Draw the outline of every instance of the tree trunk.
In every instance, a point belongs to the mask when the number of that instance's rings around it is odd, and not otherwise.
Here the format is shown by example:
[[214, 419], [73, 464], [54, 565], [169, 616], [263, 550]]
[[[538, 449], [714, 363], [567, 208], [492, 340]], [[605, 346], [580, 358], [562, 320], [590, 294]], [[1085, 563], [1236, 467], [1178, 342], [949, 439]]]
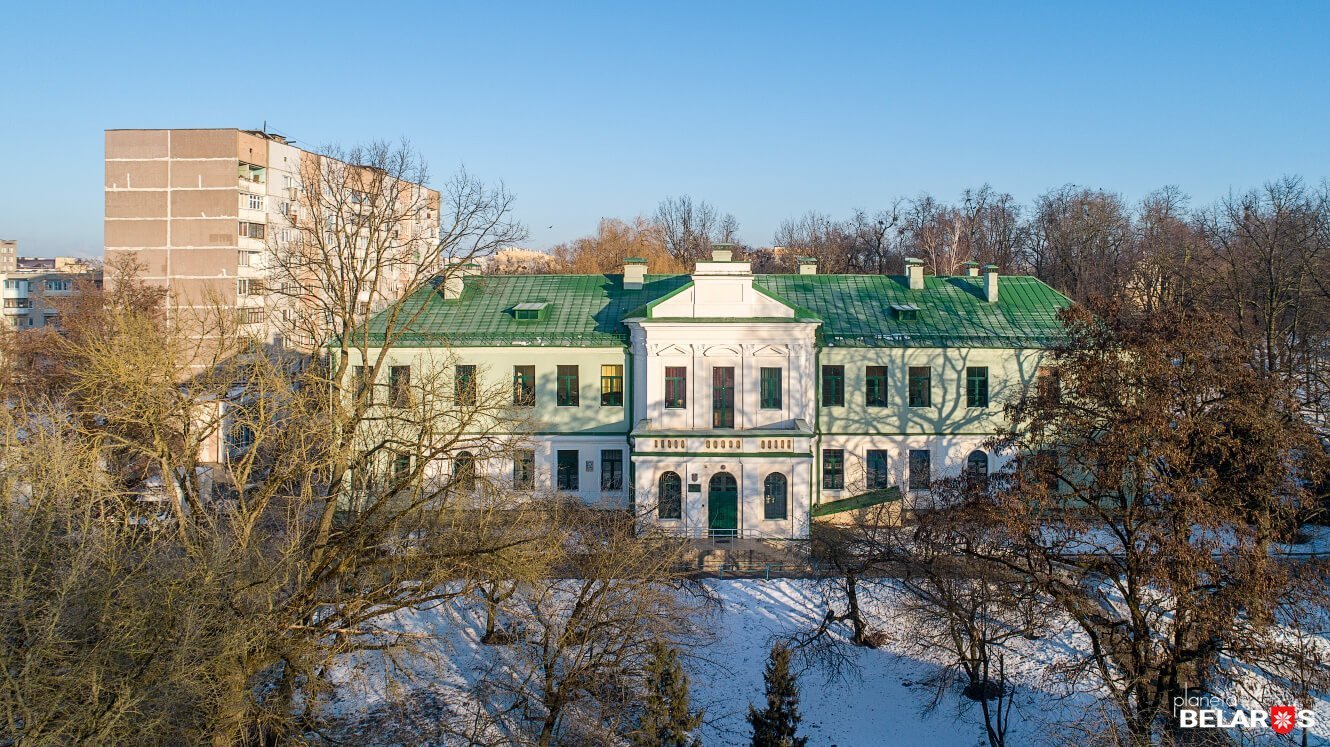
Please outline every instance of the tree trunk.
[[852, 623], [853, 634], [852, 643], [859, 646], [866, 646], [866, 626], [863, 620], [860, 609], [857, 586], [857, 573], [851, 572], [846, 576], [847, 610], [846, 615]]

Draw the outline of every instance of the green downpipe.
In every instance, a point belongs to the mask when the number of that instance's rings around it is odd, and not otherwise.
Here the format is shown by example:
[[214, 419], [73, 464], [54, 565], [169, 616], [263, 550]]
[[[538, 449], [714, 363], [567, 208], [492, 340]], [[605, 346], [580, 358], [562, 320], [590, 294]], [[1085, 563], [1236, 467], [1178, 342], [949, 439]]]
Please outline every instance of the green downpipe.
[[635, 395], [635, 389], [633, 373], [633, 360], [630, 344], [625, 350], [625, 365], [624, 388], [627, 441], [628, 459], [628, 480], [630, 503], [629, 507], [631, 515], [636, 516], [635, 469], [635, 464], [632, 460], [634, 445], [631, 433], [635, 425], [634, 411]]

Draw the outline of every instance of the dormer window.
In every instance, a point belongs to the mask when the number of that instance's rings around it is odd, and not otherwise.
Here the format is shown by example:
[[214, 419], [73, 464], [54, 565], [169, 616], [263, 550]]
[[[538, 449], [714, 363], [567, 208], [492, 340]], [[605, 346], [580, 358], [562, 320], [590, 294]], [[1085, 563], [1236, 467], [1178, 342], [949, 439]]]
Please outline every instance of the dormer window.
[[916, 321], [918, 317], [918, 306], [911, 304], [893, 304], [892, 308], [897, 319], [901, 321]]
[[513, 307], [514, 318], [518, 321], [537, 321], [545, 319], [547, 315], [549, 304], [548, 302], [527, 302], [518, 304]]

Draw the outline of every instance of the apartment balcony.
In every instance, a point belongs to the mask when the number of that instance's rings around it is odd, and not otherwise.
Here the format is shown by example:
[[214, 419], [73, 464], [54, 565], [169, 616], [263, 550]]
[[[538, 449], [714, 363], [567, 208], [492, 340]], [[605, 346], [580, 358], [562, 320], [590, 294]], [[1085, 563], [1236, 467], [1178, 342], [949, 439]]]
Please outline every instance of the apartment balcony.
[[264, 182], [251, 180], [247, 178], [242, 177], [238, 179], [238, 188], [241, 193], [246, 193], [260, 195], [267, 195], [267, 184]]

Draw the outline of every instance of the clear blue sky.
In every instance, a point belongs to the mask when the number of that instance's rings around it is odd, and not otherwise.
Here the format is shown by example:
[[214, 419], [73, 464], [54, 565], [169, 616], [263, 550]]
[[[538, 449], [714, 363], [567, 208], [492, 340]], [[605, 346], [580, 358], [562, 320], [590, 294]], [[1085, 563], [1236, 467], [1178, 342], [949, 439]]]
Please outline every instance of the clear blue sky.
[[927, 191], [946, 199], [986, 182], [1025, 201], [1064, 182], [1113, 189], [1132, 200], [1165, 184], [1177, 184], [1199, 205], [1290, 172], [1316, 182], [1330, 174], [1330, 3], [863, 3], [352, 3], [20, 3], [5, 10], [5, 61], [0, 86], [6, 178], [0, 184], [0, 238], [18, 238], [23, 253], [101, 253], [103, 129], [111, 128], [267, 126], [311, 146], [407, 136], [429, 161], [437, 183], [460, 165], [510, 187], [537, 249], [590, 232], [600, 217], [646, 214], [665, 196], [689, 193], [737, 216], [747, 242], [767, 244], [781, 220], [812, 209], [839, 214]]

